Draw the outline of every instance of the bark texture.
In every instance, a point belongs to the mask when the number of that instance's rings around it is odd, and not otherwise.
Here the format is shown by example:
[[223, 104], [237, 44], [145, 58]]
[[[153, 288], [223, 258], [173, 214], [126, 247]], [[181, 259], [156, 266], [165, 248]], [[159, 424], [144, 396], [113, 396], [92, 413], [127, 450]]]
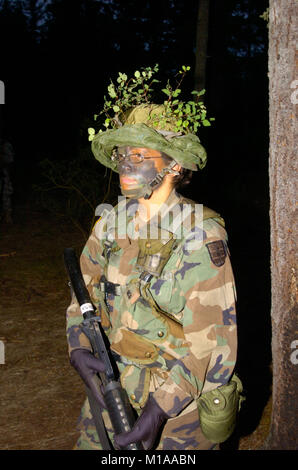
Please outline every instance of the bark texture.
[[273, 401], [270, 434], [266, 444], [268, 449], [285, 449], [292, 450], [298, 448], [297, 405], [298, 351], [297, 298], [297, 206], [296, 197], [297, 159], [296, 145], [297, 89], [298, 84], [296, 43], [297, 39], [297, 0], [270, 0], [269, 43], [269, 65], [270, 157], [269, 162], [270, 196], [271, 201], [270, 210], [271, 237], [272, 321], [273, 391]]

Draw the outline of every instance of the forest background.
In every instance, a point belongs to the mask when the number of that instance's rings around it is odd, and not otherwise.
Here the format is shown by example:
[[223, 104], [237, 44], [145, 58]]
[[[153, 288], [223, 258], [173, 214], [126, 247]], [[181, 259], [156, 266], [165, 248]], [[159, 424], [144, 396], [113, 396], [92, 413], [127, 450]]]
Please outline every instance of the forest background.
[[[93, 116], [100, 110], [111, 79], [115, 80], [120, 72], [131, 75], [142, 67], [159, 65], [158, 78], [164, 86], [169, 78], [175, 84], [175, 76], [183, 64], [192, 67], [183, 84], [183, 94], [188, 100], [190, 91], [197, 87], [196, 66], [200, 46], [198, 30], [198, 8], [201, 3], [196, 0], [124, 1], [116, 0], [11, 0], [1, 0], [0, 5], [1, 80], [5, 83], [5, 105], [1, 105], [1, 132], [12, 144], [15, 150], [15, 161], [13, 169], [14, 201], [16, 205], [26, 199], [29, 205], [41, 207], [44, 214], [53, 214], [59, 224], [59, 217], [66, 216], [85, 239], [93, 222], [95, 207], [102, 202], [114, 203], [118, 193], [118, 178], [96, 162], [91, 152], [87, 129], [94, 126]], [[200, 128], [198, 134], [208, 153], [208, 164], [202, 172], [197, 172], [184, 194], [220, 212], [226, 221], [238, 294], [239, 351], [237, 366], [249, 398], [244, 413], [242, 433], [248, 434], [256, 428], [271, 392], [270, 257], [268, 167], [269, 132], [268, 115], [268, 33], [266, 16], [269, 0], [210, 0], [208, 23], [204, 25], [208, 32], [207, 50], [204, 65], [204, 99], [209, 115], [215, 118], [211, 126]]]

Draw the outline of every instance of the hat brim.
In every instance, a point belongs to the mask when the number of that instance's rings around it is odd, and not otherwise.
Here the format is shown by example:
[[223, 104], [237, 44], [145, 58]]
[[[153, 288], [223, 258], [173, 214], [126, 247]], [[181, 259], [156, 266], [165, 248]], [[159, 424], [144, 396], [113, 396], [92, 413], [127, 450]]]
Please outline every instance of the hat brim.
[[118, 172], [116, 162], [111, 159], [112, 153], [114, 148], [122, 146], [128, 146], [150, 148], [163, 152], [172, 158], [184, 168], [195, 171], [204, 167], [207, 159], [207, 154], [198, 137], [193, 134], [187, 134], [183, 136], [175, 137], [168, 139], [157, 131], [143, 123], [138, 124], [124, 125], [120, 128], [108, 130], [104, 132], [100, 132], [94, 136], [91, 146], [93, 154], [97, 160], [107, 167], [111, 168], [113, 171]]

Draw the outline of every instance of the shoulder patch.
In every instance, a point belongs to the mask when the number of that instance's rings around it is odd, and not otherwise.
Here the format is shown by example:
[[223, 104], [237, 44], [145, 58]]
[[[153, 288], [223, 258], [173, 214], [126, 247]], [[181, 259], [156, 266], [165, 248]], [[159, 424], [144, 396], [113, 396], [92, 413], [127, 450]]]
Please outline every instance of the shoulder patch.
[[206, 244], [211, 260], [215, 266], [219, 267], [223, 265], [225, 263], [225, 259], [227, 255], [227, 250], [225, 244], [222, 239], [217, 241], [211, 242]]

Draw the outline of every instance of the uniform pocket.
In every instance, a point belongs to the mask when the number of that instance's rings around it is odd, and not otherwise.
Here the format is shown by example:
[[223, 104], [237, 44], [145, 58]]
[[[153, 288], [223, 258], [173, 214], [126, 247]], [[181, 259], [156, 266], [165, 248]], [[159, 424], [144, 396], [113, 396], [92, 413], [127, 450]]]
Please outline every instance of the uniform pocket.
[[122, 297], [127, 306], [129, 307], [135, 304], [135, 303], [138, 299], [140, 297], [140, 293], [138, 280], [130, 282], [127, 286], [125, 286], [122, 290]]
[[121, 385], [126, 390], [130, 402], [135, 409], [141, 409], [145, 404], [148, 399], [149, 394], [150, 376], [150, 368], [140, 368], [133, 365], [127, 365], [123, 371], [120, 377]]
[[178, 321], [182, 321], [183, 311], [186, 301], [185, 296], [181, 296], [181, 289], [178, 281], [177, 281], [173, 272], [167, 271], [160, 279], [152, 280], [150, 287], [150, 292], [155, 301], [161, 310], [165, 311], [165, 312], [176, 316]]
[[173, 284], [174, 278], [173, 273], [169, 272], [163, 274], [160, 278], [152, 280], [150, 284], [150, 291], [155, 300], [158, 304], [166, 307], [171, 299], [173, 288]]

